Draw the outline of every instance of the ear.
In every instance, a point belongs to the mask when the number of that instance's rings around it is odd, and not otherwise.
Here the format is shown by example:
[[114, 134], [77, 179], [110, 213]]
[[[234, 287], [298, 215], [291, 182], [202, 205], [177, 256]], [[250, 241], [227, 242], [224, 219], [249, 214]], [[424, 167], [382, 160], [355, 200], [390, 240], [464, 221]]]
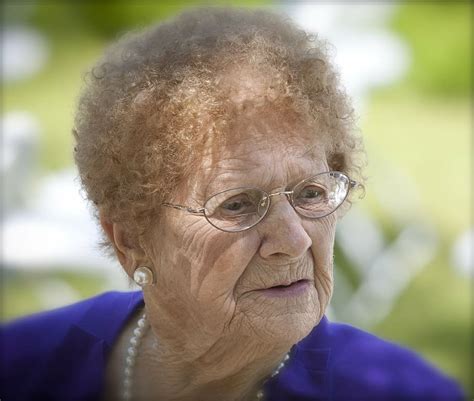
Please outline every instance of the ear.
[[128, 234], [122, 224], [112, 222], [101, 212], [99, 213], [100, 219], [100, 223], [109, 240], [113, 245], [117, 256], [120, 263], [126, 272], [131, 277], [133, 277], [133, 273], [136, 267], [140, 265], [140, 263], [144, 258], [144, 253], [140, 246], [135, 244], [139, 241], [133, 241], [129, 238]]

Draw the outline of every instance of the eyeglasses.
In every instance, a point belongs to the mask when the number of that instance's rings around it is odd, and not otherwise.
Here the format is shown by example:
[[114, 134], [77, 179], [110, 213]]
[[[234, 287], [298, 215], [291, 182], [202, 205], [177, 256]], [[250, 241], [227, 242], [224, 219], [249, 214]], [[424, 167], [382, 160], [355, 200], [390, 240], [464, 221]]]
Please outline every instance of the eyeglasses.
[[266, 215], [271, 205], [271, 199], [278, 195], [285, 195], [294, 209], [300, 216], [311, 219], [318, 219], [329, 215], [341, 206], [351, 190], [359, 184], [343, 173], [335, 171], [321, 173], [299, 182], [291, 189], [270, 194], [259, 188], [247, 187], [242, 187], [226, 190], [213, 195], [205, 202], [202, 208], [196, 209], [186, 206], [168, 203], [164, 203], [161, 205], [185, 211], [194, 215], [204, 216], [211, 225], [220, 230], [227, 232], [240, 232], [250, 229], [260, 222]]

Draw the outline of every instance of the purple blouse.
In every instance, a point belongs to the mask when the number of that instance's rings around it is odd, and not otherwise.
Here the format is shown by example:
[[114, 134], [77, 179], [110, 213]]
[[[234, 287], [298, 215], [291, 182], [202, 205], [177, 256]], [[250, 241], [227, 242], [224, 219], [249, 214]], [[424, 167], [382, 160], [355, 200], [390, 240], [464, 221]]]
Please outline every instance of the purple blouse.
[[[72, 401], [79, 400], [98, 401], [101, 397], [105, 376], [106, 360], [121, 330], [136, 309], [143, 306], [142, 292], [108, 292], [66, 307], [36, 314], [13, 321], [2, 328], [1, 339], [0, 401], [51, 400]], [[324, 317], [308, 336], [292, 347], [289, 359], [279, 375], [269, 380], [265, 386], [266, 400], [273, 401], [420, 401], [460, 401], [465, 399], [458, 385], [411, 351], [345, 324], [331, 323]]]

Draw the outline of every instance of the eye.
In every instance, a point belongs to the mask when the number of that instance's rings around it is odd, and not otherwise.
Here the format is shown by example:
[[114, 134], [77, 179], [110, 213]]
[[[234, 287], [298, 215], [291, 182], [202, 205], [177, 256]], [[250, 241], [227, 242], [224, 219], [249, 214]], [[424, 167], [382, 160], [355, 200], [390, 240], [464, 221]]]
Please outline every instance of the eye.
[[247, 194], [243, 193], [232, 197], [226, 200], [219, 205], [219, 209], [222, 214], [231, 215], [240, 215], [245, 214], [257, 212], [256, 211], [255, 201], [254, 203]]
[[221, 205], [221, 208], [225, 209], [229, 211], [234, 211], [232, 212], [240, 211], [251, 205], [250, 201], [240, 199], [240, 200], [233, 199], [233, 200], [228, 201]]
[[303, 188], [297, 195], [298, 200], [305, 201], [310, 201], [323, 200], [325, 197], [325, 193], [324, 189], [318, 186], [314, 185], [308, 185]]

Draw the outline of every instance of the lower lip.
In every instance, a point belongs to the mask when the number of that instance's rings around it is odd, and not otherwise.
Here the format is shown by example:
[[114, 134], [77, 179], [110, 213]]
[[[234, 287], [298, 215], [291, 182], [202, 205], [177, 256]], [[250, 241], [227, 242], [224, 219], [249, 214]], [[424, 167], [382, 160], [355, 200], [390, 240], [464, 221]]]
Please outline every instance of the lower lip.
[[284, 287], [273, 287], [266, 289], [257, 291], [270, 297], [292, 297], [300, 295], [304, 293], [308, 288], [311, 283], [307, 280], [300, 280], [288, 286]]

